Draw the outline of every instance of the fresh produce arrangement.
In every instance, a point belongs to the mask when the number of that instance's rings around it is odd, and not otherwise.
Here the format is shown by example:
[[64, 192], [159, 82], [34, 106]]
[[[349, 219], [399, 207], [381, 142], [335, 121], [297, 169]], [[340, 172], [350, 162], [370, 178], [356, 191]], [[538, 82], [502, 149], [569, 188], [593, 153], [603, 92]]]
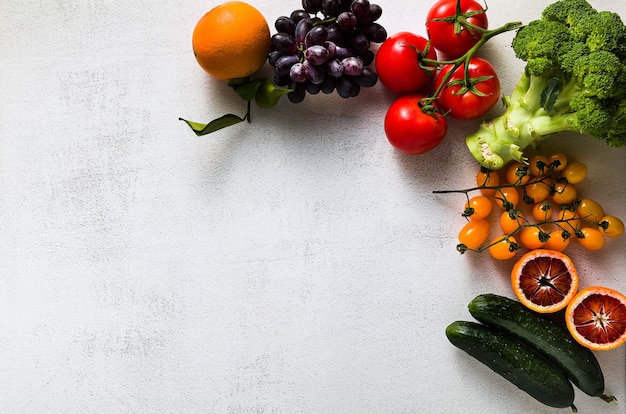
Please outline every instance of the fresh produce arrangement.
[[[487, 253], [491, 258], [511, 264], [510, 279], [513, 299], [493, 294], [480, 295], [469, 303], [469, 311], [477, 322], [457, 321], [445, 328], [449, 342], [471, 355], [545, 405], [576, 410], [574, 386], [589, 396], [615, 403], [615, 397], [606, 394], [603, 373], [594, 352], [616, 349], [626, 343], [626, 296], [610, 287], [592, 286], [579, 273], [569, 246], [576, 243], [588, 252], [603, 249], [624, 233], [624, 222], [597, 201], [583, 196], [578, 188], [591, 170], [583, 160], [573, 160], [563, 153], [541, 154], [536, 144], [560, 131], [575, 131], [606, 142], [608, 147], [626, 147], [626, 27], [617, 13], [596, 10], [585, 0], [559, 0], [547, 6], [539, 18], [528, 23], [514, 22], [489, 30], [487, 7], [475, 0], [437, 0], [423, 20], [428, 37], [405, 31], [389, 35], [379, 21], [384, 9], [368, 0], [302, 0], [301, 8], [274, 19], [274, 35], [263, 16], [251, 5], [237, 1], [227, 2], [209, 11], [194, 29], [192, 45], [197, 62], [209, 75], [225, 81], [248, 105], [244, 117], [228, 113], [206, 124], [184, 120], [199, 137], [251, 119], [251, 102], [262, 108], [274, 108], [284, 95], [290, 103], [299, 104], [309, 95], [336, 93], [341, 98], [358, 98], [362, 89], [381, 85], [396, 97], [387, 109], [381, 132], [393, 147], [406, 154], [424, 154], [439, 145], [448, 134], [448, 118], [476, 123], [477, 129], [464, 140], [478, 171], [470, 188], [459, 190], [436, 190], [436, 194], [464, 194], [462, 214], [466, 221], [458, 234], [458, 253]], [[518, 84], [503, 98], [496, 67], [476, 53], [494, 36], [514, 31], [512, 50], [526, 64]], [[489, 121], [483, 118], [502, 100], [504, 112]], [[266, 62], [272, 68], [273, 77], [253, 77]]]
[[439, 190], [434, 193], [461, 193], [465, 195], [466, 201], [462, 216], [468, 220], [459, 233], [459, 244], [456, 249], [462, 253], [469, 251], [481, 252], [486, 250], [494, 259], [507, 260], [514, 258], [520, 250], [542, 248], [559, 251], [565, 251], [573, 239], [588, 250], [598, 250], [603, 248], [608, 240], [620, 237], [624, 232], [624, 223], [620, 218], [606, 212], [599, 202], [583, 197], [576, 188], [587, 176], [587, 166], [581, 161], [570, 161], [564, 153], [555, 153], [547, 156], [541, 155], [532, 156], [527, 163], [511, 162], [503, 170], [490, 170], [481, 166], [477, 172], [475, 186], [464, 190]]

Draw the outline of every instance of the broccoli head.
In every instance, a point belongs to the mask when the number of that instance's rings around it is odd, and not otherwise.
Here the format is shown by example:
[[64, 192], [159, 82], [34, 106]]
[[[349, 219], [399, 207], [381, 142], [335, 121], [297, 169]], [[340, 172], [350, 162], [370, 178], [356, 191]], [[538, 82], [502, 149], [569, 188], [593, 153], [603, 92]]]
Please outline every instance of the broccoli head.
[[530, 22], [518, 30], [512, 42], [512, 47], [516, 57], [526, 62], [525, 70], [511, 95], [503, 99], [506, 105], [504, 113], [495, 119], [482, 122], [478, 130], [467, 137], [466, 142], [472, 154], [484, 167], [498, 170], [511, 160], [525, 161], [523, 150], [554, 134], [565, 131], [579, 132], [603, 141], [613, 147], [626, 146], [626, 51], [626, 27], [618, 14], [606, 11], [597, 11], [585, 0], [560, 0], [547, 6], [542, 13], [541, 18]]

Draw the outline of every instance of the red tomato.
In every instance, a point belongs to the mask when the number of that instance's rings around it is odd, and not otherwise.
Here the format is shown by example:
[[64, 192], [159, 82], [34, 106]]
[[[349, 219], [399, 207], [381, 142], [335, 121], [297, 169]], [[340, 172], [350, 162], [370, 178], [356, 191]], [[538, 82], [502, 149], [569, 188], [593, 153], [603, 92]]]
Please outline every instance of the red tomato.
[[447, 122], [443, 116], [437, 112], [432, 114], [424, 112], [419, 104], [420, 100], [426, 97], [424, 94], [412, 94], [400, 97], [392, 104], [388, 110], [384, 120], [384, 128], [388, 139], [392, 146], [401, 151], [407, 154], [415, 155], [424, 153], [432, 149], [442, 142], [447, 132]]
[[[435, 50], [428, 47], [428, 40], [424, 37], [407, 32], [401, 32], [388, 37], [381, 45], [376, 55], [375, 68], [380, 82], [391, 91], [398, 94], [407, 94], [419, 92], [427, 93], [433, 81], [435, 68], [432, 64], [433, 71], [426, 70], [420, 66], [419, 56], [421, 55], [433, 60], [437, 58]], [[428, 52], [424, 53], [427, 48]]]
[[[426, 27], [432, 46], [450, 58], [460, 57], [464, 54], [480, 40], [481, 36], [479, 33], [469, 30], [460, 25], [460, 33], [455, 33], [455, 21], [433, 21], [433, 19], [440, 19], [454, 17], [456, 13], [457, 0], [439, 0], [430, 9], [426, 19]], [[472, 16], [466, 17], [467, 22], [475, 26], [485, 29], [488, 27], [488, 20], [485, 12], [472, 14], [477, 11], [485, 10], [481, 4], [474, 0], [460, 0], [461, 12], [465, 15], [469, 14]]]
[[[437, 100], [443, 112], [454, 118], [466, 120], [479, 118], [485, 115], [500, 99], [500, 84], [494, 67], [484, 59], [473, 57], [470, 61], [468, 71], [472, 86], [469, 88], [464, 85], [464, 75], [465, 63], [458, 67], [449, 78], [447, 86], [442, 89]], [[444, 78], [452, 69], [454, 65], [445, 65], [436, 77], [435, 89], [443, 82]]]

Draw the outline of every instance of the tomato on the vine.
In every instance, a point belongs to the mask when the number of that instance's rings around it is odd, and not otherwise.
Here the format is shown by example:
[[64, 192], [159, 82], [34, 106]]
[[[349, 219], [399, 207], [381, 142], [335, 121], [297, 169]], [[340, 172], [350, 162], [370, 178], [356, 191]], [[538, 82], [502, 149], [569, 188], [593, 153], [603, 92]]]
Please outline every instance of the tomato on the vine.
[[446, 81], [437, 99], [443, 111], [454, 118], [468, 120], [480, 118], [493, 108], [500, 99], [500, 83], [494, 67], [486, 59], [471, 57], [467, 71], [469, 79], [465, 80], [465, 64], [460, 65], [452, 74], [448, 75], [455, 66], [450, 64], [444, 66], [436, 77], [435, 86], [436, 91]]
[[[464, 27], [463, 24], [454, 18], [457, 14], [457, 0], [439, 0], [432, 6], [427, 15], [426, 20], [426, 27], [432, 46], [441, 52], [449, 58], [456, 58], [461, 56], [474, 46], [481, 38], [481, 34], [475, 30]], [[485, 8], [481, 4], [474, 0], [460, 0], [460, 10], [463, 17], [469, 24], [485, 29], [489, 26]]]
[[585, 227], [580, 230], [580, 235], [577, 239], [580, 245], [589, 250], [598, 250], [604, 247], [605, 243], [605, 239], [604, 235], [601, 230], [595, 228], [591, 228]]
[[396, 94], [427, 93], [431, 86], [434, 78], [435, 65], [422, 64], [420, 56], [436, 61], [437, 57], [434, 49], [429, 47], [427, 38], [408, 32], [399, 32], [387, 38], [381, 45], [376, 54], [375, 69], [381, 83], [388, 89]]
[[389, 107], [384, 120], [384, 127], [387, 138], [393, 147], [407, 154], [421, 154], [431, 150], [442, 142], [447, 132], [447, 121], [437, 110], [435, 103], [429, 112], [419, 103], [427, 96], [420, 94], [412, 94], [400, 97]]
[[475, 220], [471, 220], [464, 225], [464, 226], [460, 231], [458, 237], [459, 242], [469, 249], [479, 249], [488, 236], [490, 231], [490, 223], [485, 219], [477, 219]]
[[517, 245], [516, 240], [513, 236], [501, 236], [494, 239], [490, 244], [488, 248], [489, 252], [493, 259], [500, 260], [508, 260], [513, 258], [517, 254], [519, 246]]

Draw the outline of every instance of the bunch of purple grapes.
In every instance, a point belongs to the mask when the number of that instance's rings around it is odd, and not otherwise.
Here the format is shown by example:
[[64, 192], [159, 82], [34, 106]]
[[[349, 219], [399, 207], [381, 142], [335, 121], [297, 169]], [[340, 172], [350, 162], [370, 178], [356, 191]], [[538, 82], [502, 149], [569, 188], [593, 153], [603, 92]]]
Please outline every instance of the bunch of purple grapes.
[[381, 43], [387, 38], [387, 31], [377, 21], [383, 12], [381, 7], [366, 0], [302, 0], [302, 9], [293, 11], [289, 16], [280, 16], [275, 23], [277, 33], [272, 36], [269, 62], [274, 68], [274, 83], [278, 86], [287, 87], [293, 90], [286, 95], [292, 103], [299, 103], [304, 99], [307, 93], [316, 94], [320, 92], [328, 94], [336, 90], [341, 97], [346, 98], [357, 96], [361, 88], [374, 86], [378, 79], [376, 73], [368, 66], [374, 61], [375, 53], [370, 49], [371, 43]]

